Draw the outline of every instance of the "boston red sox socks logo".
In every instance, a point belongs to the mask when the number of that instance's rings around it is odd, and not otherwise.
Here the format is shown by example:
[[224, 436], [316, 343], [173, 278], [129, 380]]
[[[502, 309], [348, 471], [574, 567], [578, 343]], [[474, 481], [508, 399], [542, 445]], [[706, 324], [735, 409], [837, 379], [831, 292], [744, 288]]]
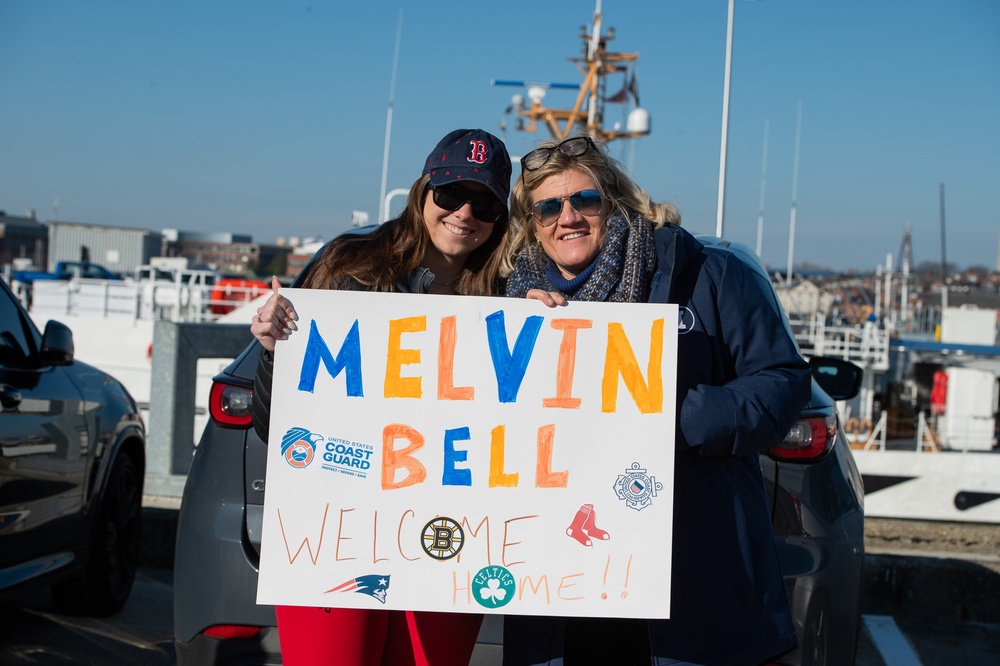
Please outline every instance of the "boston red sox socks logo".
[[597, 527], [595, 523], [595, 512], [592, 504], [583, 504], [576, 514], [571, 524], [566, 530], [566, 534], [580, 543], [585, 546], [592, 546], [591, 538], [599, 540], [609, 540], [610, 536], [607, 532]]

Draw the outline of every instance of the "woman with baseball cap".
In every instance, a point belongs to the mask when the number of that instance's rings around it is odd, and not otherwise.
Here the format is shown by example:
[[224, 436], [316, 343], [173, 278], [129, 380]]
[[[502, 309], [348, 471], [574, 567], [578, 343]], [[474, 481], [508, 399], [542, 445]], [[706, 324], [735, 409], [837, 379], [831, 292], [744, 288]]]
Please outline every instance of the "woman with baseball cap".
[[[511, 162], [503, 142], [481, 129], [458, 129], [443, 137], [424, 162], [422, 174], [411, 187], [404, 213], [367, 234], [344, 234], [326, 245], [303, 283], [303, 288], [470, 295], [492, 295], [502, 292], [500, 279], [501, 253], [507, 234]], [[287, 666], [322, 664], [344, 666], [464, 666], [468, 665], [483, 617], [478, 614], [277, 606], [276, 611], [283, 663]], [[286, 339], [296, 328], [297, 315], [291, 302], [279, 293], [277, 278], [272, 278], [273, 293], [251, 321], [251, 331], [263, 348], [254, 385], [253, 421], [257, 434], [267, 443], [275, 341]]]

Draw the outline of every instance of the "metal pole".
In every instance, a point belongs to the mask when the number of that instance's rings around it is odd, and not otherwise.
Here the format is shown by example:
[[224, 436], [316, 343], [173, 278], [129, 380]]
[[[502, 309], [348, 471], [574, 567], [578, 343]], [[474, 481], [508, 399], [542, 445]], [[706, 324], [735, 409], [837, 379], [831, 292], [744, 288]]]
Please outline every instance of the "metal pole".
[[400, 9], [398, 19], [392, 69], [386, 127], [385, 132], [383, 162], [382, 168], [378, 218], [376, 222], [380, 225], [385, 222], [388, 211], [385, 206], [387, 173], [390, 140], [396, 78], [403, 14], [403, 9]]
[[884, 278], [884, 295], [883, 299], [884, 319], [884, 325], [887, 330], [892, 331], [895, 327], [895, 318], [893, 310], [892, 280], [893, 270], [893, 257], [890, 252], [886, 257], [886, 268]]
[[942, 318], [943, 316], [943, 310], [948, 307], [947, 270], [945, 236], [945, 187], [943, 183], [940, 184], [940, 221], [941, 243], [941, 260], [942, 296], [941, 302], [942, 306]]
[[729, 0], [728, 7], [728, 16], [723, 105], [720, 156], [716, 236], [723, 237], [723, 230], [725, 187], [727, 144], [729, 113], [729, 104], [731, 69], [734, 10], [734, 0]]
[[795, 228], [797, 200], [797, 189], [799, 162], [801, 119], [802, 103], [800, 99], [798, 105], [794, 157], [792, 195], [788, 255], [788, 260], [786, 278], [786, 285], [791, 286], [793, 263], [793, 255]]
[[765, 190], [766, 180], [766, 173], [768, 146], [769, 120], [765, 118], [762, 165], [759, 206], [756, 252], [759, 258], [762, 256], [762, 241], [764, 217]]

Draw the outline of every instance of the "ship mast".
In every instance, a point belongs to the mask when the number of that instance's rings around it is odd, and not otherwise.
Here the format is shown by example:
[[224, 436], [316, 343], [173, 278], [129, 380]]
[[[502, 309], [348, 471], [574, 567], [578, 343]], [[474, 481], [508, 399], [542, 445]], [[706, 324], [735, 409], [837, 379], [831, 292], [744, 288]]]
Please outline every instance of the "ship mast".
[[[527, 88], [527, 103], [522, 95], [515, 95], [511, 109], [527, 123], [519, 119], [516, 129], [533, 132], [542, 124], [556, 140], [561, 140], [582, 129], [606, 143], [616, 139], [641, 137], [649, 133], [649, 113], [638, 106], [635, 66], [639, 53], [615, 53], [608, 51], [607, 44], [615, 37], [613, 28], [602, 34], [601, 1], [597, 0], [590, 33], [583, 25], [580, 29], [580, 37], [583, 42], [583, 57], [570, 59], [583, 76], [583, 82], [579, 84], [494, 80], [492, 85], [517, 86]], [[624, 131], [617, 122], [611, 129], [603, 128], [606, 101], [624, 101], [628, 95], [634, 99], [636, 106], [630, 113]], [[551, 88], [578, 89], [576, 100], [572, 108], [555, 108], [544, 106], [546, 91]], [[625, 82], [622, 89], [611, 98], [606, 97], [606, 79], [611, 74], [625, 74]]]

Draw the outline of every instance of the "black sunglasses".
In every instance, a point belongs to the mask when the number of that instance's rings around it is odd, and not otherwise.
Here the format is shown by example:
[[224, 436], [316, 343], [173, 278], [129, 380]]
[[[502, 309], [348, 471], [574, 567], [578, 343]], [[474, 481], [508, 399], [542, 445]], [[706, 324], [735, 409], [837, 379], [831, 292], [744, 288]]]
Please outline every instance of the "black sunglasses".
[[522, 174], [526, 171], [534, 171], [542, 167], [550, 159], [553, 152], [557, 150], [568, 157], [574, 157], [582, 155], [595, 146], [591, 138], [587, 137], [574, 137], [565, 140], [553, 147], [542, 147], [531, 151], [521, 158]]
[[507, 214], [507, 205], [490, 192], [481, 192], [468, 189], [457, 183], [451, 183], [444, 185], [431, 187], [435, 205], [446, 210], [455, 211], [461, 208], [467, 201], [470, 205], [472, 214], [482, 222], [493, 223], [498, 221]]
[[597, 214], [603, 209], [604, 197], [596, 190], [582, 190], [563, 197], [555, 197], [543, 199], [535, 203], [531, 208], [536, 221], [540, 226], [545, 227], [551, 226], [559, 217], [562, 211], [564, 201], [568, 201], [575, 210], [584, 215], [592, 215]]

